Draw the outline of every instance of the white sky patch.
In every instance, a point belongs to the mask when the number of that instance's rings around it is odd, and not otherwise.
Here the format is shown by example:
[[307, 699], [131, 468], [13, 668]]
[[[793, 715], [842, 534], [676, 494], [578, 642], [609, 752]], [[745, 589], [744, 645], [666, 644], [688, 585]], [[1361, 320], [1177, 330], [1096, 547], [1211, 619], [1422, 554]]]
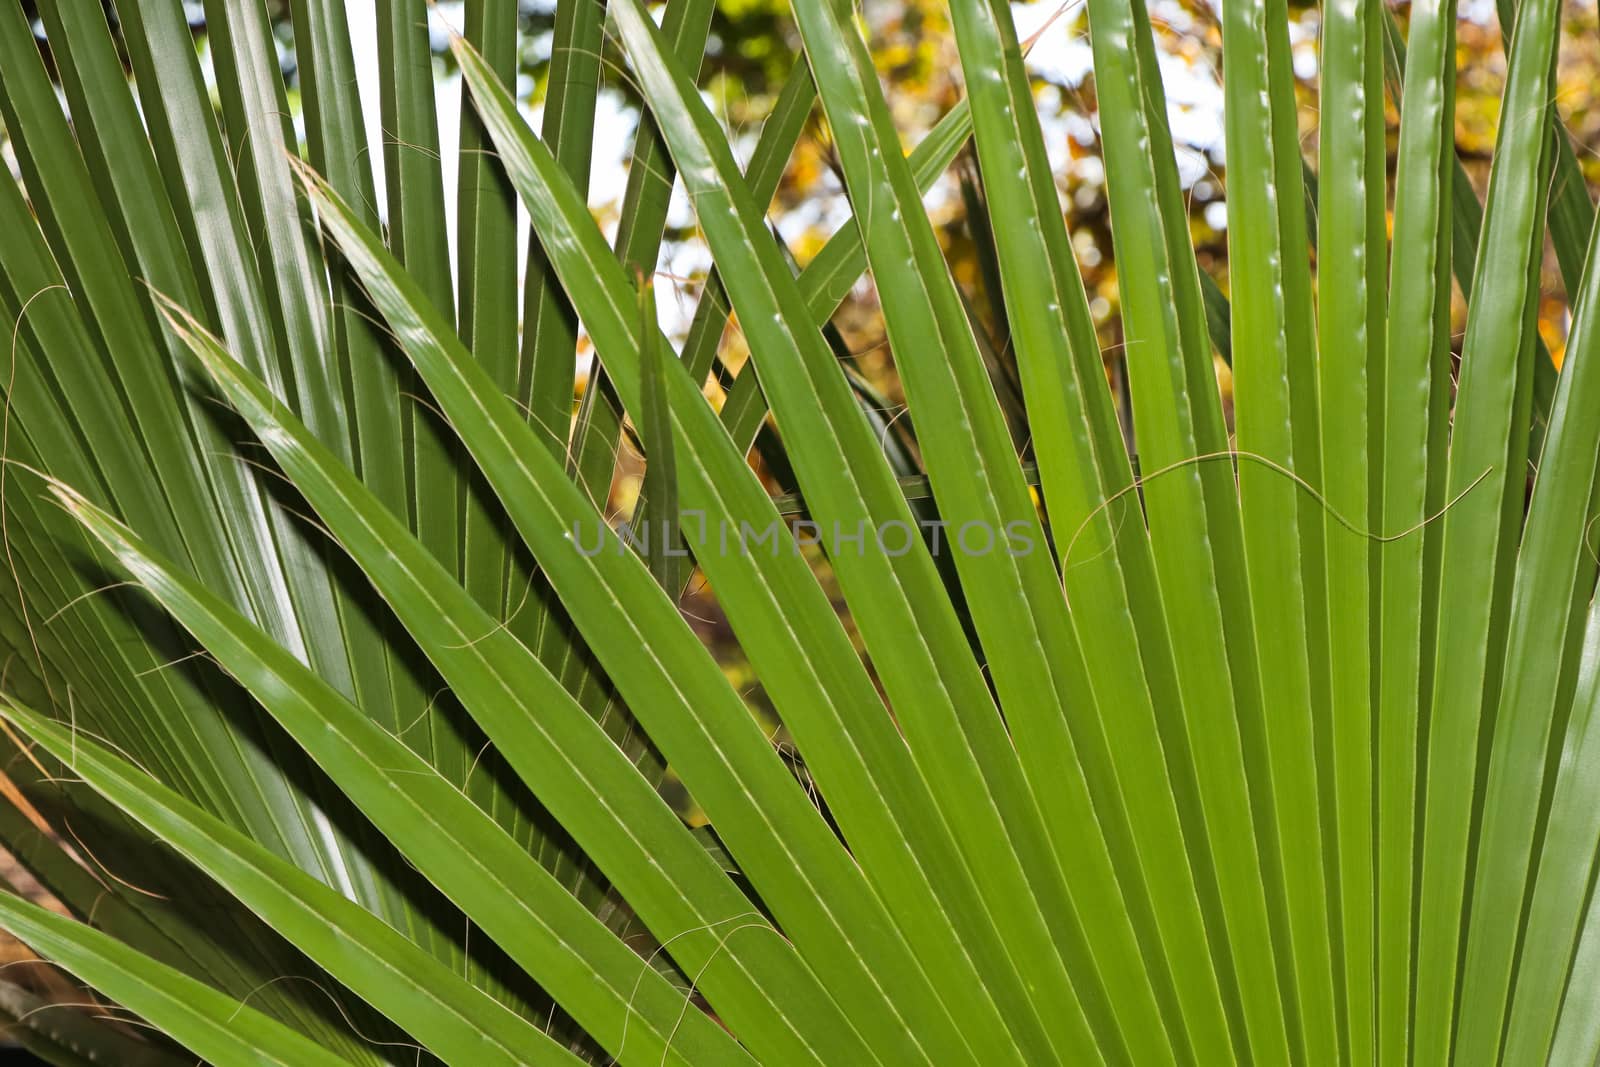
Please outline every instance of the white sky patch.
[[457, 222], [454, 206], [457, 202], [459, 182], [460, 111], [463, 83], [458, 73], [436, 82], [435, 96], [440, 138], [441, 167], [447, 236], [453, 279], [455, 274], [457, 239]]
[[1203, 151], [1214, 152], [1221, 156], [1224, 145], [1223, 104], [1224, 98], [1223, 89], [1217, 72], [1208, 61], [1201, 60], [1192, 63], [1180, 57], [1161, 52], [1158, 61], [1166, 94], [1168, 117], [1175, 143]]
[[1048, 25], [1026, 56], [1025, 67], [1033, 75], [1063, 85], [1074, 87], [1079, 86], [1092, 70], [1092, 48], [1082, 33], [1081, 16], [1083, 0], [1036, 0], [1017, 0], [1010, 5], [1019, 40], [1026, 42]]
[[442, 51], [447, 45], [451, 32], [460, 33], [465, 24], [464, 14], [465, 4], [460, 0], [439, 0], [439, 2], [429, 5], [427, 16], [432, 47], [436, 51]]
[[349, 29], [365, 130], [379, 210], [386, 214], [386, 189], [384, 141], [381, 120], [381, 101], [376, 78], [379, 63], [376, 16], [374, 0], [346, 0], [345, 7], [346, 22]]
[[1293, 67], [1296, 77], [1305, 80], [1316, 78], [1319, 67], [1319, 54], [1320, 18], [1317, 12], [1308, 12], [1304, 19], [1290, 20], [1289, 33]]
[[588, 202], [592, 210], [621, 203], [627, 187], [627, 162], [631, 154], [638, 118], [637, 113], [629, 107], [622, 93], [608, 89], [600, 92], [597, 99], [593, 154]]

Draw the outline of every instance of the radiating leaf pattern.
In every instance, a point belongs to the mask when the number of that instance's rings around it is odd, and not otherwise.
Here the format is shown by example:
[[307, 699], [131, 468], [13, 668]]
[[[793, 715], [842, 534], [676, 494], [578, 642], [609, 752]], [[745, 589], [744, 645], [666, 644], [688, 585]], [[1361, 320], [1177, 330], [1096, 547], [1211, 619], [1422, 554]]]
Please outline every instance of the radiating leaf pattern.
[[[374, 0], [373, 41], [356, 40], [342, 3], [287, 3], [300, 81], [292, 111], [265, 3], [209, 0], [203, 65], [181, 0], [37, 4], [0, 0], [0, 116], [22, 180], [0, 184], [0, 305], [10, 330], [0, 473], [4, 730], [17, 751], [0, 776], [0, 840], [61, 908], [0, 897], [0, 924], [118, 1008], [23, 1031], [57, 1062], [656, 1064], [1591, 1064], [1597, 1057], [1600, 640], [1594, 531], [1600, 476], [1600, 272], [1578, 165], [1553, 103], [1559, 0], [1506, 0], [1505, 116], [1482, 206], [1455, 156], [1455, 2], [1415, 0], [1402, 26], [1379, 0], [1323, 0], [1316, 151], [1305, 159], [1286, 0], [1218, 4], [1228, 162], [1228, 295], [1199, 270], [1147, 0], [1086, 0], [1125, 353], [1126, 388], [1110, 381], [1010, 3], [949, 0], [949, 28], [968, 94], [907, 153], [852, 0], [798, 0], [789, 16], [802, 51], [760, 136], [742, 142], [696, 81], [718, 17], [711, 0], [557, 0], [541, 122], [516, 97], [517, 3], [467, 0], [447, 57], [462, 77], [459, 159], [447, 160], [424, 0]], [[853, 217], [800, 269], [767, 217], [785, 165], [813, 122], [826, 130]], [[603, 79], [616, 76], [643, 101], [619, 223], [611, 238], [586, 204]], [[680, 344], [661, 330], [653, 280], [678, 185], [714, 262]], [[905, 421], [843, 357], [834, 312], [867, 274], [908, 408]], [[922, 200], [959, 156], [985, 299], [964, 292]], [[1560, 373], [1536, 327], [1547, 237], [1572, 299]], [[686, 585], [703, 582], [761, 697], [740, 685], [682, 605]], [[642, 492], [619, 517], [608, 496], [623, 448], [643, 453]], [[39, 1006], [22, 987], [0, 981], [0, 1017], [27, 1022]], [[1453, 281], [1468, 303], [1459, 367], [1449, 337]], [[381, 169], [367, 143], [367, 109], [381, 116]], [[1400, 115], [1391, 187], [1384, 112]], [[721, 345], [731, 324], [750, 352], [742, 367]], [[363, 49], [380, 59], [371, 86], [355, 73]]]

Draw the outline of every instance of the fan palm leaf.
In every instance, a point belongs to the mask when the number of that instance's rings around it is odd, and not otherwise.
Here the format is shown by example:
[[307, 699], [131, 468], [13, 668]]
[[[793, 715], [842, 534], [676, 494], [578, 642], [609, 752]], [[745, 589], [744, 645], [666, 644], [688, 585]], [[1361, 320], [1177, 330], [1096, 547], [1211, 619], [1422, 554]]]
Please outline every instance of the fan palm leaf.
[[[1197, 264], [1146, 0], [1087, 0], [1128, 389], [1112, 392], [1009, 4], [950, 0], [967, 94], [908, 155], [848, 0], [793, 5], [803, 51], [744, 167], [695, 80], [713, 30], [710, 0], [671, 0], [659, 22], [639, 0], [559, 0], [540, 128], [515, 97], [518, 4], [470, 0], [448, 51], [463, 80], [456, 202], [449, 202], [426, 4], [377, 0], [371, 43], [330, 0], [288, 4], [301, 93], [292, 113], [265, 4], [208, 0], [205, 65], [179, 1], [40, 4], [39, 41], [19, 0], [0, 0], [0, 113], [21, 177], [0, 184], [0, 305], [11, 327], [0, 479], [8, 767], [0, 839], [60, 907], [0, 896], [0, 924], [145, 1026], [73, 1015], [19, 1032], [54, 1062], [379, 1063], [526, 1064], [1591, 1063], [1596, 1057], [1599, 640], [1591, 534], [1600, 468], [1600, 289], [1590, 204], [1552, 97], [1561, 3], [1505, 0], [1508, 72], [1487, 203], [1474, 197], [1453, 151], [1454, 3], [1415, 2], [1403, 31], [1378, 0], [1325, 0], [1316, 173], [1304, 162], [1284, 0], [1220, 4], [1228, 161], [1228, 295]], [[787, 162], [813, 119], [828, 127], [853, 218], [800, 270], [766, 219]], [[615, 238], [587, 207], [600, 87], [612, 62], [644, 103]], [[659, 330], [652, 274], [679, 182], [715, 263], [681, 345]], [[969, 144], [968, 209], [982, 213], [992, 335], [957, 282], [922, 199]], [[897, 425], [836, 350], [830, 319], [868, 273], [914, 425]], [[702, 577], [786, 739], [782, 744], [681, 607], [692, 577]], [[1548, 238], [1573, 297], [1560, 373], [1537, 334], [1538, 272]], [[643, 492], [619, 528], [608, 495], [624, 440], [644, 453]], [[1458, 386], [1449, 328], [1453, 278], [1468, 298]], [[0, 1017], [36, 1019], [30, 992], [0, 977]], [[1400, 114], [1391, 229], [1385, 105]], [[744, 367], [721, 359], [730, 322], [749, 344]], [[382, 115], [381, 167], [366, 144], [365, 105]], [[780, 497], [749, 456], [793, 479]], [[580, 383], [580, 336], [598, 359]]]

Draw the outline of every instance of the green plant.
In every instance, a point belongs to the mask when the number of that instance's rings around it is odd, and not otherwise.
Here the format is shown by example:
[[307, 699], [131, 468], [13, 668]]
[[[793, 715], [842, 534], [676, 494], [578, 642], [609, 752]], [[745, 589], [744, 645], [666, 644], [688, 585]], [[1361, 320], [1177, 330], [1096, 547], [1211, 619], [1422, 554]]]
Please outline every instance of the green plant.
[[[20, 988], [0, 982], [0, 1005], [52, 1059], [181, 1062], [169, 1040], [214, 1063], [723, 1063], [1592, 1063], [1600, 1046], [1590, 981], [1600, 963], [1600, 910], [1591, 893], [1600, 828], [1600, 662], [1591, 525], [1600, 450], [1600, 274], [1581, 252], [1594, 216], [1551, 101], [1558, 0], [1504, 0], [1510, 66], [1488, 203], [1481, 214], [1452, 154], [1453, 3], [1416, 0], [1404, 39], [1380, 0], [1328, 0], [1311, 232], [1282, 0], [1223, 2], [1231, 304], [1195, 268], [1144, 0], [1088, 0], [1140, 478], [1123, 440], [1006, 2], [951, 0], [970, 96], [906, 159], [847, 1], [800, 0], [793, 13], [806, 49], [744, 174], [689, 77], [705, 47], [711, 0], [672, 0], [659, 30], [637, 0], [562, 0], [541, 137], [502, 87], [514, 69], [513, 0], [471, 0], [455, 54], [470, 90], [452, 282], [423, 0], [378, 0], [387, 204], [376, 205], [341, 4], [291, 0], [308, 142], [301, 161], [262, 4], [206, 0], [218, 99], [209, 95], [178, 0], [122, 1], [115, 37], [95, 3], [39, 5], [71, 126], [18, 3], [0, 3], [0, 107], [24, 180], [0, 185], [0, 304], [13, 328], [4, 424], [6, 718], [22, 739], [0, 837], [75, 917], [0, 895], [0, 924], [165, 1036], [36, 1011]], [[952, 279], [919, 197], [973, 137], [1017, 377], [1007, 382]], [[763, 220], [783, 163], [819, 97], [857, 217], [798, 275]], [[609, 28], [647, 105], [615, 249], [583, 204], [596, 85]], [[913, 448], [875, 415], [823, 332], [836, 304], [869, 267], [917, 430]], [[650, 286], [674, 174], [686, 187], [718, 266], [681, 352], [659, 336]], [[784, 759], [675, 604], [692, 565], [703, 573], [805, 765]], [[1559, 377], [1533, 328], [1547, 234], [1573, 294], [1573, 327]], [[601, 513], [620, 434], [635, 433], [649, 464], [630, 551]], [[787, 528], [748, 551], [727, 532], [778, 529], [782, 502], [804, 510], [850, 612], [843, 620]], [[702, 395], [731, 305], [754, 356], [717, 410]], [[746, 460], [771, 408], [765, 448], [792, 471], [801, 496], [777, 502]], [[1401, 112], [1391, 251], [1384, 116], [1386, 92]], [[1453, 275], [1470, 303], [1457, 389], [1448, 318]], [[577, 320], [601, 359], [572, 418]], [[660, 793], [670, 769], [710, 822], [693, 831]], [[1037, 506], [1000, 399], [1021, 395]], [[536, 233], [518, 298], [516, 198]], [[1213, 345], [1232, 361], [1233, 427], [1216, 388]]]

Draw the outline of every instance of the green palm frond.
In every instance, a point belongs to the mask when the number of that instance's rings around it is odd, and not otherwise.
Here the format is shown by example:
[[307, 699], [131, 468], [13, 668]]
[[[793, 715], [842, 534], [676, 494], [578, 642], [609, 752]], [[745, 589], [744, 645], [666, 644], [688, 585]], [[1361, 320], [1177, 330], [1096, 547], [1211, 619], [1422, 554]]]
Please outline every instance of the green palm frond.
[[[1597, 1057], [1600, 639], [1593, 530], [1600, 480], [1600, 284], [1591, 205], [1552, 98], [1560, 0], [1504, 0], [1508, 69], [1487, 202], [1479, 204], [1454, 154], [1455, 4], [1416, 0], [1403, 29], [1380, 0], [1324, 2], [1315, 173], [1304, 159], [1285, 0], [1220, 3], [1228, 167], [1228, 296], [1198, 267], [1147, 0], [1087, 0], [1128, 389], [1113, 393], [1008, 2], [949, 0], [968, 95], [907, 153], [850, 0], [797, 0], [791, 20], [803, 48], [745, 165], [696, 80], [714, 30], [712, 0], [558, 0], [539, 129], [517, 99], [518, 3], [468, 0], [446, 57], [433, 55], [424, 0], [375, 0], [374, 42], [354, 41], [343, 3], [288, 3], [299, 90], [291, 108], [267, 4], [207, 0], [204, 64], [180, 1], [0, 3], [0, 116], [21, 180], [0, 182], [0, 310], [11, 334], [0, 473], [2, 711], [15, 750], [1, 780], [0, 841], [60, 907], [0, 895], [0, 925], [117, 1007], [91, 1016], [0, 981], [0, 1017], [51, 1062], [658, 1064], [1591, 1064]], [[786, 165], [812, 122], [825, 125], [854, 217], [800, 268], [767, 219]], [[659, 329], [654, 273], [680, 183], [714, 263], [680, 344]], [[644, 104], [614, 238], [588, 209], [600, 90], [620, 78]], [[867, 274], [909, 417], [851, 366], [833, 317]], [[962, 187], [988, 298], [962, 292], [922, 198], [967, 150]], [[1560, 372], [1536, 329], [1547, 239], [1572, 299]], [[461, 75], [460, 143], [443, 159], [436, 59]], [[642, 491], [619, 516], [609, 497], [622, 448], [643, 453]], [[683, 605], [690, 582], [707, 585], [729, 637], [714, 645]], [[1453, 281], [1468, 301], [1458, 373], [1449, 330]], [[734, 323], [750, 349], [743, 367], [721, 345]], [[1385, 108], [1401, 116], [1391, 184]], [[382, 117], [377, 159], [364, 130], [368, 105]]]

